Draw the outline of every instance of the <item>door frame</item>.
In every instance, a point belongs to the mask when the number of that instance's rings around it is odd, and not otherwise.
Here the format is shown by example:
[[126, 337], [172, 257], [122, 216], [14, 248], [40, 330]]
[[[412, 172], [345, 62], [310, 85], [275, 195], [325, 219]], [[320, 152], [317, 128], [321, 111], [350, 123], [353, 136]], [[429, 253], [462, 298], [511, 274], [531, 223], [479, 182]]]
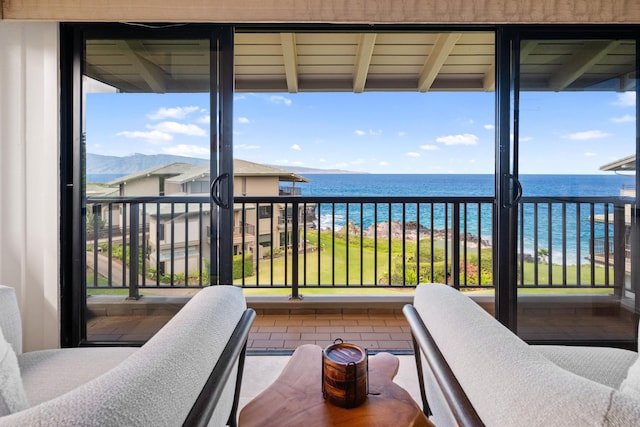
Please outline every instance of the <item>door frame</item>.
[[[217, 67], [210, 69], [210, 116], [212, 125], [210, 131], [211, 165], [215, 165], [215, 170], [210, 170], [210, 177], [225, 173], [233, 177], [233, 25], [202, 25], [196, 24], [160, 31], [152, 26], [132, 26], [125, 24], [92, 24], [60, 23], [60, 196], [60, 256], [61, 260], [60, 277], [60, 311], [61, 333], [60, 343], [62, 347], [74, 347], [87, 345], [86, 269], [86, 232], [85, 227], [86, 209], [84, 171], [85, 148], [83, 134], [83, 115], [82, 83], [84, 52], [84, 44], [87, 39], [103, 38], [120, 39], [134, 38], [157, 39], [210, 39], [211, 64]], [[233, 180], [229, 178], [222, 188], [222, 195], [231, 209], [221, 209], [211, 205], [211, 231], [219, 234], [211, 240], [211, 254], [219, 255], [218, 262], [211, 264], [211, 274], [216, 271], [216, 280], [210, 284], [231, 283], [233, 235]], [[124, 341], [117, 345], [127, 345]]]

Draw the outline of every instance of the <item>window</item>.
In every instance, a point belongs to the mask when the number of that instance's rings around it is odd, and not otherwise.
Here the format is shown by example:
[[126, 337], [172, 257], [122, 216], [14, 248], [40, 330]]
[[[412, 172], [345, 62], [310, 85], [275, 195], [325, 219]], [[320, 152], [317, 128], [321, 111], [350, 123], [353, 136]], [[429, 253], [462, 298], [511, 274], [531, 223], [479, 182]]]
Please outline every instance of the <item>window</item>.
[[260, 219], [271, 218], [272, 214], [272, 206], [260, 206], [259, 209], [259, 217]]

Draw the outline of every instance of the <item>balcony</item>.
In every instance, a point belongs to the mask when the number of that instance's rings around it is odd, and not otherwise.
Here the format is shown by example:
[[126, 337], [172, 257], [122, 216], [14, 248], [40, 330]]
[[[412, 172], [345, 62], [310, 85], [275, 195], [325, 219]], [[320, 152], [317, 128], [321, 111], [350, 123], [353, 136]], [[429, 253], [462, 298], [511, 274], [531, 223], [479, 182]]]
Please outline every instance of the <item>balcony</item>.
[[[236, 211], [267, 206], [276, 214], [266, 220], [272, 225], [263, 230], [262, 221], [234, 230], [248, 251], [234, 258], [234, 284], [244, 287], [248, 301], [259, 313], [250, 342], [252, 350], [289, 350], [306, 341], [325, 345], [337, 336], [350, 338], [369, 348], [409, 350], [410, 340], [400, 310], [403, 304], [411, 301], [413, 289], [418, 283], [441, 282], [467, 292], [488, 311], [494, 312], [493, 259], [492, 248], [494, 206], [492, 198], [428, 197], [236, 197]], [[612, 198], [568, 198], [563, 200], [523, 197], [519, 212], [517, 247], [517, 272], [519, 331], [523, 337], [535, 340], [548, 339], [553, 328], [553, 338], [592, 340], [592, 324], [599, 323], [603, 339], [624, 339], [635, 336], [632, 321], [636, 294], [629, 284], [624, 266], [630, 264], [630, 253], [625, 249], [624, 199]], [[89, 298], [90, 312], [95, 315], [89, 323], [90, 334], [105, 339], [101, 315], [161, 314], [166, 322], [181, 304], [178, 295], [188, 295], [209, 284], [208, 198], [147, 198], [88, 198], [88, 205], [96, 206], [87, 235], [87, 293], [113, 291], [127, 294], [129, 301], [98, 295]], [[162, 220], [169, 226], [162, 248], [154, 236], [155, 225], [149, 204], [160, 205], [163, 212], [177, 212]], [[123, 210], [121, 222], [96, 220], [105, 217], [99, 212], [111, 212], [115, 206]], [[266, 243], [255, 243], [255, 236], [271, 233], [274, 223], [282, 226]], [[154, 254], [168, 246], [170, 250], [162, 268]], [[104, 232], [130, 224], [126, 234]], [[184, 241], [189, 241], [189, 256], [184, 255]], [[208, 206], [201, 211], [183, 205]], [[136, 336], [121, 335], [118, 339], [135, 340]], [[283, 212], [298, 212], [285, 220]], [[600, 222], [590, 220], [599, 214], [604, 219]]]

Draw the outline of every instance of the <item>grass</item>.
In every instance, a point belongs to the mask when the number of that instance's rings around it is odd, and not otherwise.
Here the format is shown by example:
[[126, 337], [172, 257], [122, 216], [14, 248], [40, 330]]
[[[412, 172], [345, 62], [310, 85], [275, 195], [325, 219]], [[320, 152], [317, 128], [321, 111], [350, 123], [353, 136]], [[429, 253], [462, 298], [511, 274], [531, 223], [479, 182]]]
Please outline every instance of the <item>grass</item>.
[[[390, 246], [388, 239], [380, 239], [376, 242], [370, 238], [362, 238], [362, 245], [359, 237], [350, 236], [348, 241], [338, 234], [334, 240], [329, 233], [320, 233], [320, 251], [298, 255], [298, 279], [301, 288], [310, 289], [325, 287], [332, 289], [332, 284], [343, 286], [347, 284], [358, 290], [361, 284], [369, 286], [386, 286], [390, 270], [396, 279], [402, 278], [402, 262], [403, 248], [401, 239], [392, 239]], [[444, 250], [434, 243], [433, 257], [435, 261], [433, 275], [430, 269], [431, 252], [429, 240], [420, 242], [421, 276], [419, 281], [415, 279], [416, 268], [415, 257], [417, 250], [417, 242], [406, 242], [404, 248], [406, 259], [405, 276], [414, 278], [407, 283], [426, 282], [444, 282]], [[551, 268], [552, 284], [566, 290], [561, 284], [578, 284], [578, 270], [581, 284], [585, 285], [591, 281], [591, 269], [590, 265], [568, 266], [564, 273], [561, 265], [538, 263], [537, 282], [540, 286], [549, 284], [549, 267]], [[244, 285], [255, 286], [257, 279], [262, 286], [268, 286], [272, 283], [280, 285], [285, 284], [285, 257], [261, 260], [258, 266], [259, 274], [244, 279]], [[492, 254], [490, 248], [481, 250], [482, 264], [480, 271], [482, 275], [482, 283], [491, 283], [491, 272]], [[468, 268], [467, 284], [477, 283], [478, 267], [477, 250], [468, 253]], [[535, 265], [529, 261], [524, 263], [524, 284], [535, 284]], [[594, 269], [595, 283], [605, 283], [605, 269], [597, 265]], [[286, 283], [290, 285], [292, 281], [292, 257], [288, 256], [286, 267]], [[310, 245], [318, 247], [318, 232], [307, 232], [307, 239]], [[613, 278], [613, 269], [610, 269], [610, 282]], [[240, 285], [243, 280], [237, 279], [233, 282]], [[368, 292], [376, 288], [367, 288]], [[393, 280], [398, 283], [402, 280]]]
[[[346, 239], [344, 233], [329, 233], [307, 232], [306, 238], [311, 248], [320, 246], [321, 250], [298, 256], [299, 267], [298, 272], [299, 292], [305, 295], [347, 295], [351, 294], [390, 295], [413, 292], [412, 287], [405, 288], [397, 286], [393, 287], [387, 285], [390, 271], [394, 283], [402, 283], [402, 254], [405, 258], [405, 276], [408, 284], [432, 282], [443, 283], [445, 275], [444, 266], [445, 253], [440, 240], [433, 244], [434, 271], [430, 272], [432, 252], [430, 240], [420, 241], [420, 257], [421, 275], [420, 280], [416, 280], [416, 258], [418, 245], [414, 240], [403, 243], [401, 239], [380, 238], [376, 241], [368, 237], [350, 236]], [[553, 287], [540, 289], [530, 288], [519, 288], [519, 294], [609, 294], [611, 289], [593, 289], [587, 285], [591, 280], [591, 266], [567, 266], [565, 273], [560, 265], [539, 263], [537, 273], [539, 285], [546, 286], [549, 282], [549, 266], [551, 270]], [[286, 288], [282, 288], [285, 282], [285, 257], [259, 260], [259, 274], [244, 278], [246, 295], [291, 295], [292, 259], [290, 255], [286, 260]], [[471, 285], [477, 282], [477, 275], [481, 274], [483, 283], [491, 283], [492, 249], [486, 248], [481, 250], [482, 268], [478, 270], [477, 249], [469, 252], [467, 265], [468, 273], [467, 282]], [[128, 295], [128, 288], [106, 288], [106, 279], [98, 278], [99, 288], [88, 287], [88, 295]], [[535, 265], [529, 262], [524, 264], [524, 283], [534, 285]], [[603, 267], [596, 266], [593, 271], [596, 283], [604, 283], [605, 271]], [[493, 288], [487, 285], [487, 289], [469, 288], [464, 291], [478, 294], [493, 294]], [[564, 274], [564, 282], [570, 285], [578, 283], [578, 270], [583, 288], [569, 288], [562, 286]], [[271, 277], [280, 288], [271, 288]], [[242, 285], [242, 279], [237, 279], [232, 283]], [[610, 280], [613, 280], [613, 269], [610, 269]], [[94, 277], [88, 272], [87, 278]], [[146, 291], [141, 288], [141, 295]], [[260, 282], [256, 288], [257, 278]]]

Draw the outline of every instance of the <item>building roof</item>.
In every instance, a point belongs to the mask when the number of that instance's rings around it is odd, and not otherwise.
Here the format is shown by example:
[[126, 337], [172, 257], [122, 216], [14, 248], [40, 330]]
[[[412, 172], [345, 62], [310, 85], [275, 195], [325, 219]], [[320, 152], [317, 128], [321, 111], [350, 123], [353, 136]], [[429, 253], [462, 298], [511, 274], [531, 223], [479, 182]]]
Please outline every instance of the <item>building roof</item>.
[[600, 170], [605, 171], [635, 171], [636, 155], [634, 154], [604, 165], [600, 167]]
[[[310, 182], [307, 178], [283, 169], [261, 164], [239, 159], [234, 159], [234, 176], [265, 176], [278, 177], [280, 181], [293, 182]], [[201, 180], [202, 178], [209, 177], [209, 165], [204, 165], [200, 166], [192, 166], [184, 171], [180, 174], [168, 179], [167, 182], [181, 184], [191, 181]]]
[[170, 164], [149, 168], [117, 179], [109, 182], [108, 185], [113, 186], [122, 184], [128, 181], [132, 181], [150, 176], [156, 176], [161, 175], [165, 176], [169, 175], [173, 176], [181, 174], [185, 170], [195, 166], [189, 163], [176, 162]]
[[284, 169], [239, 159], [234, 159], [234, 174], [237, 176], [276, 176], [280, 178], [280, 181], [295, 182], [309, 182], [309, 179]]

